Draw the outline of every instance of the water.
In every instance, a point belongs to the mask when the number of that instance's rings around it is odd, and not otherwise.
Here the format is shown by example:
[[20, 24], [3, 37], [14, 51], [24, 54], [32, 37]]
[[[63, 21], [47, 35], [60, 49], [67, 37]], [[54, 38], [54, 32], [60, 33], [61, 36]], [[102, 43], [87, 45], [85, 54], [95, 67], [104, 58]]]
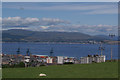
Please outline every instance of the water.
[[[82, 57], [87, 56], [88, 54], [92, 55], [93, 54], [100, 54], [100, 50], [99, 52], [98, 47], [101, 45], [97, 44], [55, 44], [39, 43], [2, 43], [2, 53], [7, 54], [16, 54], [16, 52], [19, 46], [20, 50], [21, 55], [22, 54], [26, 54], [27, 49], [29, 48], [31, 53], [34, 54], [45, 55], [49, 55], [50, 53], [51, 48], [53, 48], [54, 53], [52, 54], [55, 56], [66, 56], [79, 58]], [[106, 44], [102, 45], [105, 47], [105, 51], [104, 49], [103, 54], [105, 54], [107, 59], [110, 59], [110, 51], [111, 45]], [[113, 59], [117, 59], [118, 57], [118, 45], [112, 45], [113, 51]]]

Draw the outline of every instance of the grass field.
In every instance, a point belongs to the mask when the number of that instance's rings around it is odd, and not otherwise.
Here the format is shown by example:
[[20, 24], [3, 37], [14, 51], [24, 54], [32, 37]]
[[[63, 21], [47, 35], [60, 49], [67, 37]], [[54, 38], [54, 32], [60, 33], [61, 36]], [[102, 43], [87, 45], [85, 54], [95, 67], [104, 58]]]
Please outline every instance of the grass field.
[[[5, 68], [1, 71], [4, 73], [2, 73], [3, 78], [117, 78], [118, 76], [118, 63], [116, 62], [104, 62], [106, 63], [101, 63], [85, 64], [79, 64], [63, 65], [59, 65], [45, 66], [37, 67], [21, 68]], [[44, 77], [39, 77], [40, 72], [41, 73], [44, 73], [48, 76]]]

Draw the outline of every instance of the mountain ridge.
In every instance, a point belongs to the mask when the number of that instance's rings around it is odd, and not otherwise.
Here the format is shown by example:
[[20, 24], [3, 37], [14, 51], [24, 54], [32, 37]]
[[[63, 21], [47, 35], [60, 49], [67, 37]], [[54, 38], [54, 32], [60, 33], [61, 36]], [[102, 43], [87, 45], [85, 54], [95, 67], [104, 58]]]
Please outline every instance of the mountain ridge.
[[86, 41], [91, 40], [97, 41], [106, 40], [104, 36], [104, 38], [102, 37], [97, 36], [93, 36], [86, 34], [78, 32], [61, 32], [51, 31], [47, 32], [43, 31], [34, 31], [19, 29], [13, 29], [9, 30], [3, 30], [2, 35], [3, 42], [82, 42]]

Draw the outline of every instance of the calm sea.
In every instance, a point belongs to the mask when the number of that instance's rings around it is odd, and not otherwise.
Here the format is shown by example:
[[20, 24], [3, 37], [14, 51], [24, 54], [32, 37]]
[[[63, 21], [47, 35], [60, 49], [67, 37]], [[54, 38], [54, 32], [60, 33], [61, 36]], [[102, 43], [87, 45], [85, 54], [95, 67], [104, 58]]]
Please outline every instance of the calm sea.
[[[56, 56], [65, 56], [74, 57], [78, 58], [86, 56], [89, 54], [91, 55], [94, 54], [100, 54], [100, 52], [98, 48], [99, 48], [100, 44], [52, 44], [48, 43], [50, 44], [46, 43], [2, 43], [2, 53], [7, 54], [16, 54], [17, 49], [20, 48], [20, 53], [22, 54], [26, 54], [26, 52], [28, 48], [30, 49], [30, 53], [34, 54], [45, 55], [49, 55], [50, 53], [51, 48], [53, 48], [53, 53], [54, 51], [53, 55]], [[110, 59], [110, 51], [111, 45], [105, 44], [102, 45], [105, 47], [105, 51], [104, 49], [103, 54], [105, 54], [107, 59]], [[113, 58], [116, 59], [118, 58], [118, 45], [112, 45], [113, 51]]]

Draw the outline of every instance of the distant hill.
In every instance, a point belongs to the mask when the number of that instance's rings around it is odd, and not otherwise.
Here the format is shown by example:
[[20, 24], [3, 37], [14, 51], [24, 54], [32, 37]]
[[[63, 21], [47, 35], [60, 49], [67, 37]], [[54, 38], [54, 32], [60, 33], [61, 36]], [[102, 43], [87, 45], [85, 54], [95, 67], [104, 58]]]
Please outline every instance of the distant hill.
[[[104, 38], [110, 40], [111, 40], [111, 37], [110, 39], [109, 35], [95, 35], [98, 37]], [[118, 36], [116, 36], [112, 38], [112, 40], [118, 40]]]
[[10, 30], [4, 30], [2, 33], [2, 38], [3, 42], [79, 42], [84, 41], [93, 40], [97, 41], [106, 40], [107, 38], [99, 36], [90, 36], [90, 35], [77, 32], [45, 32], [37, 31], [33, 31], [18, 29], [12, 29]]

